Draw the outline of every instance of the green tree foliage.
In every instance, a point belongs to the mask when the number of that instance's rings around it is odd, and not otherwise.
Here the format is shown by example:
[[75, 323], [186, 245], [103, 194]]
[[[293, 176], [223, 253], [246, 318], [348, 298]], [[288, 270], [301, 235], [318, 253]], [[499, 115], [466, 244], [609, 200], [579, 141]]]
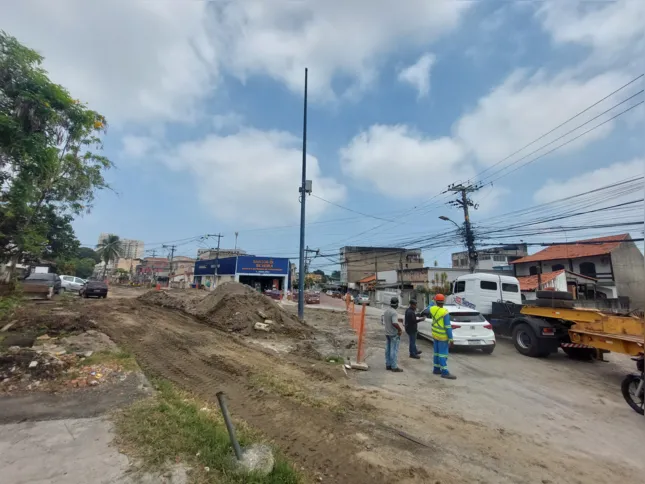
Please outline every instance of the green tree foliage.
[[102, 147], [99, 136], [106, 130], [106, 121], [104, 117], [73, 98], [64, 88], [52, 82], [41, 67], [43, 59], [38, 53], [22, 45], [14, 38], [0, 31], [0, 261], [12, 260], [12, 267], [25, 256], [34, 259], [61, 255], [79, 248], [69, 224], [73, 216], [90, 210], [96, 189], [109, 188], [103, 177], [104, 170], [113, 166], [107, 158], [98, 154]]
[[340, 271], [333, 271], [331, 274], [330, 278], [337, 281], [340, 280]]
[[97, 246], [97, 252], [104, 263], [103, 277], [105, 277], [107, 266], [110, 262], [117, 260], [121, 255], [121, 242], [119, 236], [115, 235], [109, 235], [101, 241]]
[[76, 268], [75, 272], [75, 276], [85, 279], [87, 279], [93, 274], [94, 268], [96, 264], [95, 260], [92, 258], [84, 258], [82, 259], [77, 259], [75, 268]]
[[[84, 259], [89, 258], [93, 259], [96, 263], [100, 263], [101, 259], [97, 252], [94, 249], [86, 247], [79, 247], [76, 253], [76, 257], [80, 259]], [[80, 277], [82, 276], [77, 276]]]

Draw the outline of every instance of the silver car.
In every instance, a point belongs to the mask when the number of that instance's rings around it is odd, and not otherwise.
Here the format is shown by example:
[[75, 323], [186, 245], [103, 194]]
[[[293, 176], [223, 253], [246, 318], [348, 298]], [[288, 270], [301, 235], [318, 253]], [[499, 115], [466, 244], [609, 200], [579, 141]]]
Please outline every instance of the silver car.
[[61, 290], [66, 291], [74, 292], [78, 293], [81, 288], [85, 283], [85, 280], [74, 276], [66, 275], [60, 275], [61, 283]]
[[369, 297], [368, 295], [363, 294], [361, 295], [356, 296], [355, 300], [355, 304], [362, 305], [364, 304], [369, 306], [370, 302]]

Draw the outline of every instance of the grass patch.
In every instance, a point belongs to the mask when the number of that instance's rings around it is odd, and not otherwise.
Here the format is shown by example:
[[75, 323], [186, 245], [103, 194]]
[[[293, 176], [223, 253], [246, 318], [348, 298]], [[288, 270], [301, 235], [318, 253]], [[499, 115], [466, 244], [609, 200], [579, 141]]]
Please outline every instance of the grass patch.
[[[14, 293], [10, 295], [0, 296], [0, 321], [8, 320], [15, 312], [18, 307], [22, 304], [23, 300], [22, 295]], [[1, 326], [4, 324], [0, 324], [0, 328]]]
[[125, 371], [135, 371], [139, 368], [134, 355], [129, 352], [121, 350], [115, 351], [101, 351], [95, 352], [90, 356], [88, 357], [82, 362], [83, 366], [98, 365], [110, 363], [115, 363], [122, 367]]
[[[168, 381], [157, 382], [157, 395], [150, 399], [136, 403], [116, 416], [117, 441], [120, 448], [130, 455], [141, 460], [146, 468], [158, 471], [173, 463], [180, 461], [193, 469], [191, 480], [197, 483], [238, 484], [299, 484], [304, 482], [302, 478], [281, 455], [277, 454], [274, 470], [269, 476], [243, 475], [236, 473], [232, 466], [233, 451], [218, 407], [205, 409], [204, 404], [177, 390]], [[236, 423], [236, 431], [242, 447], [258, 440], [257, 436], [243, 424]]]

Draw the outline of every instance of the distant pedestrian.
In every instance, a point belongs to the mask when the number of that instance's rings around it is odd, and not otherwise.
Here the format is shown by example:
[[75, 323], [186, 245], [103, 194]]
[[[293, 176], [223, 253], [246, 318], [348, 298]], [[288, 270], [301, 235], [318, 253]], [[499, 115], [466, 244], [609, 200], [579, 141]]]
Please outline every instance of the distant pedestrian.
[[416, 309], [417, 311], [417, 300], [411, 299], [409, 303], [409, 307], [406, 311], [404, 320], [405, 330], [408, 335], [409, 341], [409, 358], [419, 359], [422, 352], [418, 350], [416, 345], [417, 337], [417, 327], [418, 323], [424, 321], [425, 317], [421, 316], [417, 316]]
[[398, 321], [398, 314], [396, 310], [398, 307], [399, 301], [397, 297], [392, 297], [390, 303], [390, 307], [385, 310], [383, 317], [385, 327], [386, 341], [385, 355], [386, 369], [395, 372], [402, 372], [403, 370], [398, 367], [398, 353], [402, 328]]
[[444, 307], [445, 297], [443, 294], [436, 294], [435, 299], [436, 305], [430, 308], [430, 314], [432, 318], [432, 336], [434, 343], [434, 364], [433, 373], [440, 375], [444, 378], [453, 380], [457, 378], [448, 371], [447, 362], [450, 346], [453, 341], [453, 336], [449, 313]]

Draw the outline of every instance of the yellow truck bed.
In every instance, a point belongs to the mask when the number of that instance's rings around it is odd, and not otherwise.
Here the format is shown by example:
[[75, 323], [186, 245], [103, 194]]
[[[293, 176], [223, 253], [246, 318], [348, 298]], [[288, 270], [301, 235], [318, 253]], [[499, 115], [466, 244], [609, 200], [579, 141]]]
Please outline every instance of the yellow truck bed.
[[529, 306], [524, 306], [520, 313], [540, 318], [559, 319], [574, 323], [569, 330], [569, 335], [572, 343], [582, 344], [602, 350], [617, 352], [635, 356], [643, 352], [644, 344], [645, 320], [630, 316], [619, 316], [602, 312], [597, 310], [577, 308], [569, 309]]

